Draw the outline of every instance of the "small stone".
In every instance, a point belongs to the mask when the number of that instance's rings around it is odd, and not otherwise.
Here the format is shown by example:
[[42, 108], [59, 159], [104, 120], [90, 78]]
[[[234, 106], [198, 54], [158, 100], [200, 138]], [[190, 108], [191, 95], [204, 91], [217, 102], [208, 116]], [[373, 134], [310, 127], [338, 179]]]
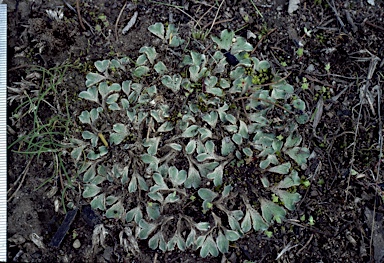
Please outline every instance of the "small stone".
[[75, 249], [79, 249], [81, 246], [81, 244], [79, 240], [77, 239], [76, 239], [73, 244], [73, 246]]
[[306, 70], [307, 72], [311, 72], [315, 71], [315, 66], [313, 64], [309, 64], [309, 65]]
[[19, 234], [16, 234], [12, 236], [13, 237], [8, 238], [8, 241], [13, 243], [17, 245], [20, 245], [26, 242], [26, 240], [23, 236]]
[[318, 192], [316, 190], [312, 190], [314, 191], [311, 191], [311, 196], [314, 197], [319, 196]]

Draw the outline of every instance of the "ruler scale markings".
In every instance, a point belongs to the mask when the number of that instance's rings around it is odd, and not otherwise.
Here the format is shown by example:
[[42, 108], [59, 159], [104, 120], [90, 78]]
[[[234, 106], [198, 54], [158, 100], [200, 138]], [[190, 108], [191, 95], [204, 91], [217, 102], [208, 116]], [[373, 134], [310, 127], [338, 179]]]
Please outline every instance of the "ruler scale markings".
[[7, 262], [7, 190], [7, 152], [6, 127], [7, 119], [6, 85], [7, 63], [7, 5], [3, 4], [0, 4], [0, 123], [0, 192], [0, 262]]

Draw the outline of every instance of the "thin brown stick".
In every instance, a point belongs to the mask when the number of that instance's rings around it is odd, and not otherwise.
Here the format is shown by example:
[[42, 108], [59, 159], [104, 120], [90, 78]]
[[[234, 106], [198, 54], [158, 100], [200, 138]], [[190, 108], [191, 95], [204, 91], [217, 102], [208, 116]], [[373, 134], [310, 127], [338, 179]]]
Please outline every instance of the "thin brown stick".
[[334, 12], [337, 19], [343, 31], [347, 31], [345, 29], [345, 25], [343, 21], [342, 21], [338, 12], [335, 6], [334, 0], [330, 0], [332, 1], [332, 5], [330, 2], [331, 1], [326, 0], [326, 1], [333, 11]]
[[13, 193], [8, 199], [7, 202], [10, 202], [14, 197], [21, 187], [22, 186], [26, 176], [28, 174], [29, 170], [29, 168], [34, 158], [34, 156], [32, 156], [30, 160], [28, 162], [25, 168], [20, 176], [16, 181], [14, 185], [9, 189], [7, 193], [9, 194], [10, 192], [17, 183], [21, 177], [21, 182], [19, 184], [17, 188]]
[[208, 35], [211, 31], [213, 27], [215, 24], [216, 20], [218, 16], [219, 10], [220, 12], [221, 7], [224, 2], [224, 0], [222, 0], [222, 2], [220, 4], [218, 9], [216, 13], [212, 24], [207, 34]]
[[[365, 98], [369, 102], [370, 102], [367, 95], [369, 85], [373, 74], [376, 69], [379, 58], [375, 56], [373, 56], [372, 55], [370, 64], [368, 70], [368, 74], [366, 78], [366, 84], [365, 82], [363, 89], [364, 87], [363, 93], [360, 99], [359, 112], [358, 110], [357, 125], [356, 123], [354, 138], [353, 142], [352, 154], [350, 162], [349, 173], [347, 181], [347, 187], [345, 193], [345, 204], [347, 204], [349, 192], [349, 189], [351, 178], [353, 167], [355, 161], [356, 151], [357, 137], [359, 132], [359, 128], [360, 120], [362, 117], [362, 112], [364, 101]], [[372, 110], [374, 114], [375, 114], [374, 110]]]
[[127, 1], [126, 1], [122, 8], [123, 9], [121, 9], [115, 24], [115, 38], [117, 42], [118, 40], [118, 25], [123, 12], [127, 4]]
[[370, 26], [380, 30], [384, 31], [384, 27], [379, 26], [370, 22], [371, 21], [364, 21], [364, 23]]
[[28, 64], [24, 64], [22, 65], [21, 65], [8, 69], [8, 72], [16, 70], [27, 67], [38, 67], [38, 65]]
[[[300, 227], [307, 229], [312, 232], [314, 232], [322, 235], [327, 237], [331, 237], [332, 235], [330, 234], [317, 229], [317, 228], [304, 225], [301, 224], [296, 222], [291, 219], [286, 220], [287, 223]], [[296, 221], [298, 221], [297, 219]]]
[[209, 44], [203, 51], [203, 55], [204, 54], [213, 46], [213, 43]]
[[305, 75], [305, 78], [311, 81], [319, 83], [327, 87], [332, 87], [332, 85], [326, 82], [318, 80], [317, 78], [313, 78], [310, 76], [309, 75]]
[[255, 47], [252, 51], [251, 54], [253, 54], [264, 39], [269, 36], [269, 35], [275, 31], [276, 31], [277, 28], [275, 28], [271, 30], [260, 39]]
[[199, 26], [200, 22], [205, 15], [211, 11], [211, 9], [215, 6], [211, 6], [199, 19], [197, 22], [197, 26]]
[[57, 154], [53, 153], [55, 158], [56, 158], [56, 170], [59, 175], [61, 187], [63, 189], [65, 189], [64, 183], [60, 168], [59, 167], [59, 163]]
[[77, 13], [79, 21], [81, 28], [85, 31], [86, 29], [83, 23], [82, 18], [80, 11], [80, 5], [79, 0], [76, 0], [76, 5]]
[[[226, 19], [218, 21], [212, 23], [212, 26], [222, 23], [229, 22], [233, 20], [235, 18], [230, 18], [232, 19]], [[202, 30], [206, 29], [210, 24], [209, 23], [203, 27]]]
[[309, 239], [306, 243], [297, 253], [298, 254], [299, 254], [308, 246], [312, 239], [314, 235], [315, 234], [311, 234], [311, 235]]
[[176, 6], [173, 7], [178, 10], [187, 16], [197, 24], [198, 22], [190, 15], [184, 11], [180, 8]]
[[[378, 110], [379, 130], [378, 134], [379, 148], [379, 161], [377, 165], [375, 182], [376, 186], [376, 189], [379, 189], [378, 182], [381, 181], [380, 174], [380, 166], [382, 161], [383, 151], [383, 141], [382, 137], [383, 125], [381, 115], [380, 103], [381, 99], [381, 90], [379, 87], [377, 96], [378, 96], [377, 100]], [[377, 203], [377, 190], [375, 193], [374, 203], [374, 207], [372, 217], [372, 224], [371, 222], [372, 227], [371, 231], [370, 244], [369, 244], [371, 259], [373, 255], [373, 248], [372, 250], [373, 244], [373, 239], [375, 227], [375, 218]], [[379, 76], [379, 80], [380, 82], [380, 78]]]

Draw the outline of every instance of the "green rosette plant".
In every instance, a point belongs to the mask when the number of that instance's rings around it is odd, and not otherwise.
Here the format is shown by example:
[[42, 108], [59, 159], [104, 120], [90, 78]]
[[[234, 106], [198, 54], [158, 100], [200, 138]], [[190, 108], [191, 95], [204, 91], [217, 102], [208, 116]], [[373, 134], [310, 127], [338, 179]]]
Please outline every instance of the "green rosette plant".
[[[303, 146], [298, 127], [308, 120], [305, 104], [295, 93], [293, 87], [280, 77], [272, 73], [269, 62], [249, 56], [254, 47], [243, 38], [236, 36], [233, 31], [223, 30], [220, 35], [210, 37], [216, 47], [209, 55], [192, 50], [184, 54], [177, 65], [153, 47], [144, 46], [139, 50], [140, 54], [136, 60], [127, 57], [95, 62], [96, 72], [87, 73], [85, 85], [87, 89], [78, 95], [86, 103], [79, 117], [82, 127], [81, 139], [73, 140], [76, 145], [70, 153], [78, 165], [78, 173], [82, 175], [83, 197], [90, 202], [93, 209], [98, 210], [107, 218], [117, 220], [132, 228], [135, 239], [146, 239], [150, 248], [164, 251], [193, 249], [200, 250], [200, 257], [215, 256], [229, 251], [229, 242], [234, 242], [250, 231], [265, 231], [273, 222], [281, 223], [288, 211], [293, 211], [301, 196], [293, 190], [300, 184], [299, 172], [306, 169], [310, 150]], [[234, 204], [230, 202], [236, 194], [225, 173], [227, 166], [256, 159], [262, 191], [272, 193], [280, 199], [277, 203], [268, 199], [266, 194], [260, 195], [257, 205], [251, 204], [247, 196], [241, 195], [242, 204]], [[148, 30], [163, 41], [162, 45], [176, 54], [186, 49], [179, 49], [185, 42], [179, 35], [176, 26], [157, 23]], [[187, 212], [189, 204], [197, 200], [201, 203], [200, 214]], [[229, 65], [225, 51], [236, 57], [239, 63], [235, 66]], [[279, 183], [270, 183], [269, 173], [281, 178]]]

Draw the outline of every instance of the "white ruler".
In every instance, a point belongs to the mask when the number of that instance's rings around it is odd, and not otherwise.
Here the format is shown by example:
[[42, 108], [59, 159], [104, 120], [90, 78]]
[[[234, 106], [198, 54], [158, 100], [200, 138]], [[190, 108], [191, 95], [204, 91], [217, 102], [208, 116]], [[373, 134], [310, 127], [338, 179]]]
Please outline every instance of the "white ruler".
[[7, 123], [7, 106], [6, 97], [7, 91], [6, 87], [7, 71], [7, 4], [0, 4], [0, 262], [7, 262], [7, 141], [6, 137]]

